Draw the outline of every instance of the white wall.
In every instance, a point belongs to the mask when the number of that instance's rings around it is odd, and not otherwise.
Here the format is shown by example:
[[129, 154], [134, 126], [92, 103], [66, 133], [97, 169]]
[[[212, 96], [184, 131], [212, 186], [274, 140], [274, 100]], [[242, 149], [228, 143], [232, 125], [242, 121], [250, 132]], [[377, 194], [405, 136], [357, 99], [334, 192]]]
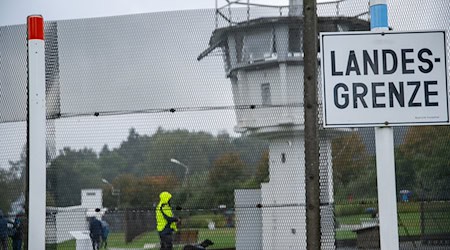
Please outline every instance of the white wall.
[[69, 232], [72, 231], [84, 231], [88, 230], [88, 222], [86, 216], [86, 208], [77, 208], [75, 209], [69, 209], [59, 210], [57, 214], [56, 213], [57, 242], [60, 243], [74, 238]]
[[[306, 211], [305, 207], [306, 203], [305, 182], [304, 141], [303, 136], [297, 135], [290, 137], [281, 137], [270, 140], [269, 151], [269, 166], [270, 182], [262, 184], [261, 189], [262, 205], [263, 203], [262, 216], [263, 230], [262, 234], [263, 246], [263, 250], [276, 249], [306, 249]], [[321, 138], [320, 143], [320, 195], [321, 203], [326, 205], [321, 206], [321, 219], [322, 249], [335, 249], [335, 236], [333, 206], [332, 165], [331, 160], [331, 143], [329, 138]], [[285, 157], [284, 163], [282, 154], [284, 153]]]
[[83, 189], [81, 192], [81, 206], [84, 208], [93, 209], [98, 208], [102, 208], [102, 190], [100, 189]]
[[[270, 83], [271, 101], [272, 105], [277, 105], [294, 104], [301, 105], [303, 102], [303, 66], [289, 66], [281, 63], [279, 67], [255, 71], [239, 71], [237, 74], [237, 80], [232, 85], [235, 103], [237, 105], [262, 105], [261, 84]], [[294, 107], [285, 106], [283, 107], [273, 107], [250, 109], [236, 109], [237, 122], [237, 126], [254, 128], [276, 126], [284, 124], [303, 124], [303, 106]]]
[[257, 207], [256, 205], [261, 203], [261, 190], [257, 189], [247, 189], [243, 190], [235, 190], [235, 205], [236, 227], [236, 249], [249, 250], [262, 250], [262, 209]]
[[46, 212], [51, 212], [52, 215], [47, 214], [46, 227], [46, 243], [60, 243], [74, 238], [69, 232], [72, 231], [87, 231], [89, 223], [88, 221], [88, 217], [96, 215], [94, 211], [95, 208], [100, 208], [104, 212], [102, 208], [102, 189], [83, 189], [81, 192], [81, 206], [65, 207], [52, 208], [48, 207]]
[[[304, 144], [302, 137], [295, 137], [274, 139], [270, 140], [269, 164], [270, 182], [262, 184], [263, 222], [263, 249], [267, 250], [272, 249], [306, 249], [306, 225], [305, 202], [306, 204], [305, 191]], [[283, 162], [282, 154], [284, 154], [285, 161]]]

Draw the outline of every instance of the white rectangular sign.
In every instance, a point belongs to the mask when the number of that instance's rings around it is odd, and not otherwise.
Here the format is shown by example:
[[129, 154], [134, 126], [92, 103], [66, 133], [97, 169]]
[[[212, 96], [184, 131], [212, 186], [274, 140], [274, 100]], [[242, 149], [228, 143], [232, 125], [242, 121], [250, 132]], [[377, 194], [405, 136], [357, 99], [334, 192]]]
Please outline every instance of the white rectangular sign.
[[449, 124], [449, 98], [447, 78], [447, 68], [445, 31], [392, 32], [344, 32], [320, 33], [322, 86], [322, 98], [324, 127], [358, 127], [381, 126], [430, 125]]

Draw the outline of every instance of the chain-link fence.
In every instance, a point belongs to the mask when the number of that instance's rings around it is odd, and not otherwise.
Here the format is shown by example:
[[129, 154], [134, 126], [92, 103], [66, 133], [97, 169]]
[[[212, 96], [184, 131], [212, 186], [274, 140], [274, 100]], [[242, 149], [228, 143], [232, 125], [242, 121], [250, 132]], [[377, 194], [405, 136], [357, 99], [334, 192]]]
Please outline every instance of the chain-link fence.
[[[173, 214], [179, 219], [174, 237], [175, 250], [207, 240], [215, 243], [206, 249], [306, 249], [306, 218], [303, 97], [303, 21], [300, 9], [290, 8], [288, 2], [274, 6], [251, 1], [217, 2], [217, 9], [180, 11], [45, 22], [47, 117], [47, 188], [46, 241], [48, 249], [92, 249], [89, 229], [92, 218], [98, 218], [108, 225], [107, 248], [112, 249], [160, 249], [157, 221], [161, 191], [170, 191]], [[321, 113], [319, 119], [321, 225], [321, 249], [379, 248], [379, 231], [374, 128], [322, 129]], [[450, 127], [446, 126], [394, 127], [399, 240], [401, 249], [447, 249], [450, 243], [450, 153]], [[26, 239], [26, 208], [34, 209], [26, 200], [27, 132], [27, 69], [26, 26], [0, 26], [0, 207], [8, 220], [9, 244], [13, 242], [17, 218], [23, 221]], [[426, 30], [446, 30], [448, 42], [450, 22], [450, 2], [446, 0], [427, 1], [399, 0], [388, 3], [390, 28], [397, 31]], [[343, 0], [318, 4], [318, 31], [370, 31], [369, 1]], [[25, 249], [34, 249], [25, 242]]]

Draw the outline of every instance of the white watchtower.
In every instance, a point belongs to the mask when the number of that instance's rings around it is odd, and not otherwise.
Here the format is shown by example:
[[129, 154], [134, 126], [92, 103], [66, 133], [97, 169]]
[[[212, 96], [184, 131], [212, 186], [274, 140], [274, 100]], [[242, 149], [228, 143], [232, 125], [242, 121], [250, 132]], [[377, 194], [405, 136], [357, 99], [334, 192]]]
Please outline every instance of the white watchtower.
[[[303, 82], [303, 64], [302, 33], [303, 23], [302, 14], [303, 0], [290, 0], [287, 16], [262, 17], [239, 22], [232, 22], [231, 17], [227, 19], [229, 26], [214, 30], [207, 49], [199, 55], [199, 60], [206, 56], [216, 48], [220, 48], [223, 53], [226, 75], [231, 81], [237, 121], [235, 131], [243, 134], [261, 137], [269, 140], [269, 170], [270, 182], [261, 184], [261, 190], [235, 190], [237, 224], [236, 229], [236, 249], [306, 249], [306, 213], [304, 143]], [[322, 131], [320, 133], [320, 188], [322, 249], [335, 249], [334, 235], [333, 196], [331, 150], [331, 137], [344, 130]], [[355, 18], [341, 17], [319, 17], [319, 31], [369, 30], [368, 22]], [[246, 0], [248, 11], [252, 4]], [[216, 12], [223, 16], [219, 7]], [[249, 207], [252, 209], [242, 209], [238, 207]], [[262, 204], [258, 209], [256, 204]], [[253, 4], [259, 7], [263, 5]]]

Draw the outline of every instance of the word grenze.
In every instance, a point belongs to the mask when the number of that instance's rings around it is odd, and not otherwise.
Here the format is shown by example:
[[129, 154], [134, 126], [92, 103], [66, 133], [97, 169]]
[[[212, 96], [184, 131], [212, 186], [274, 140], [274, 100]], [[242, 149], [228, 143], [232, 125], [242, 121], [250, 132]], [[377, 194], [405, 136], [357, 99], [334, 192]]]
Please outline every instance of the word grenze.
[[[334, 105], [340, 109], [344, 109], [350, 106], [356, 109], [360, 107], [367, 108], [382, 108], [398, 106], [399, 107], [426, 107], [439, 106], [435, 99], [432, 99], [438, 95], [436, 88], [438, 84], [437, 80], [430, 79], [430, 80], [385, 81], [375, 81], [368, 84], [361, 82], [353, 82], [349, 83], [341, 82], [336, 83], [333, 89], [334, 99]], [[346, 63], [338, 65], [336, 63], [336, 53], [334, 50], [330, 51], [332, 76], [350, 76], [370, 75], [375, 76], [380, 75], [387, 76], [397, 74], [407, 75], [420, 74], [428, 74], [433, 71], [434, 63], [440, 63], [440, 58], [434, 56], [430, 49], [424, 48], [417, 50], [410, 48], [406, 48], [399, 51], [388, 49], [362, 50], [359, 55], [353, 50], [349, 50]]]

